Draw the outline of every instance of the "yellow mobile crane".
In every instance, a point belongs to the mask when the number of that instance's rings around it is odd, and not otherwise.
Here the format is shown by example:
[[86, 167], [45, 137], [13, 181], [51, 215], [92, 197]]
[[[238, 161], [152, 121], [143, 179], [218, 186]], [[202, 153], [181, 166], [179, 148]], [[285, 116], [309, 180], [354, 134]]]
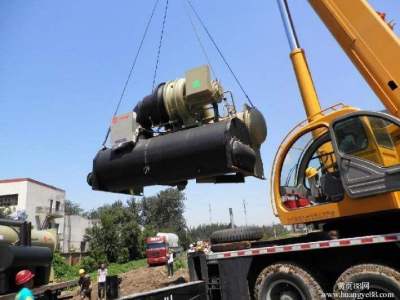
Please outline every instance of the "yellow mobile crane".
[[400, 42], [393, 31], [392, 24], [386, 22], [382, 13], [378, 13], [364, 0], [309, 0], [311, 5], [384, 105], [387, 111], [383, 112], [364, 111], [347, 105], [339, 104], [325, 109], [321, 108], [304, 52], [300, 47], [286, 0], [277, 0], [291, 50], [290, 55], [306, 113], [307, 119], [290, 131], [279, 148], [274, 161], [271, 179], [271, 195], [274, 212], [284, 225], [308, 224], [320, 229], [299, 237], [246, 243], [240, 241], [258, 238], [251, 229], [241, 228], [216, 232], [211, 236], [213, 253], [204, 255], [198, 254], [189, 258], [191, 280], [203, 279], [208, 283], [208, 299], [287, 299], [291, 300], [326, 299], [400, 299], [400, 258], [398, 248], [400, 240], [400, 228], [398, 224], [400, 205]]

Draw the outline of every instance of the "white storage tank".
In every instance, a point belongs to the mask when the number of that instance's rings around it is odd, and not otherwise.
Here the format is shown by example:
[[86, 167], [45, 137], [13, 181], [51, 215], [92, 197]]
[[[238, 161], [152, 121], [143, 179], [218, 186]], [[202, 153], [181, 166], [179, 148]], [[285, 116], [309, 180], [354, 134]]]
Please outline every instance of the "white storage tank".
[[157, 237], [165, 237], [169, 247], [170, 248], [174, 250], [179, 248], [179, 239], [177, 235], [173, 233], [160, 233], [162, 232], [156, 234]]

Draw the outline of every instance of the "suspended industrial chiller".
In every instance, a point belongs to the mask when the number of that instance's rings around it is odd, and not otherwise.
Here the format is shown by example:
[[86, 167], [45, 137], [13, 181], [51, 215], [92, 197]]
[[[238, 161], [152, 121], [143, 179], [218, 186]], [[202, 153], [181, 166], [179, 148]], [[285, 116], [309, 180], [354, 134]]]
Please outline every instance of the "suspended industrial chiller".
[[262, 115], [256, 108], [245, 105], [243, 111], [238, 113], [233, 103], [228, 101], [221, 85], [217, 80], [211, 80], [208, 66], [202, 66], [186, 72], [185, 77], [160, 84], [154, 89], [153, 93], [137, 103], [132, 112], [115, 116], [112, 120], [111, 129], [111, 147], [105, 147], [98, 152], [93, 162], [93, 170], [88, 176], [88, 182], [94, 190], [131, 194], [140, 194], [145, 186], [158, 185], [169, 185], [184, 189], [189, 179], [195, 179], [199, 182], [223, 183], [228, 182], [244, 182], [244, 177], [249, 176], [263, 178], [263, 169], [260, 154], [260, 147], [266, 137], [266, 124]]

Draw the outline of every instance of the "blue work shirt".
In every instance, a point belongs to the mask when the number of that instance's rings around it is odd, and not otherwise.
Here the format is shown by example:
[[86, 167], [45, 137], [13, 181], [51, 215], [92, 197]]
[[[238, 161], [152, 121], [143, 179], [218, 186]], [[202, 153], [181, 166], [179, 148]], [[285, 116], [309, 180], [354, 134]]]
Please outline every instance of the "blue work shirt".
[[30, 289], [23, 287], [17, 294], [15, 300], [34, 300], [34, 297], [32, 291]]

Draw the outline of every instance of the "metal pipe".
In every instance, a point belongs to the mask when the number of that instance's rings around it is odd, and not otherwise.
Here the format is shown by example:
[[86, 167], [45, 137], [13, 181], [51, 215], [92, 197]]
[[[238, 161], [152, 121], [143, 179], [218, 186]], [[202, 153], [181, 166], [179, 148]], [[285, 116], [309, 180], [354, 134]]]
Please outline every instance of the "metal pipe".
[[292, 51], [296, 49], [300, 48], [299, 43], [292, 19], [287, 1], [288, 0], [277, 0], [282, 20], [284, 25], [285, 31], [291, 50]]

